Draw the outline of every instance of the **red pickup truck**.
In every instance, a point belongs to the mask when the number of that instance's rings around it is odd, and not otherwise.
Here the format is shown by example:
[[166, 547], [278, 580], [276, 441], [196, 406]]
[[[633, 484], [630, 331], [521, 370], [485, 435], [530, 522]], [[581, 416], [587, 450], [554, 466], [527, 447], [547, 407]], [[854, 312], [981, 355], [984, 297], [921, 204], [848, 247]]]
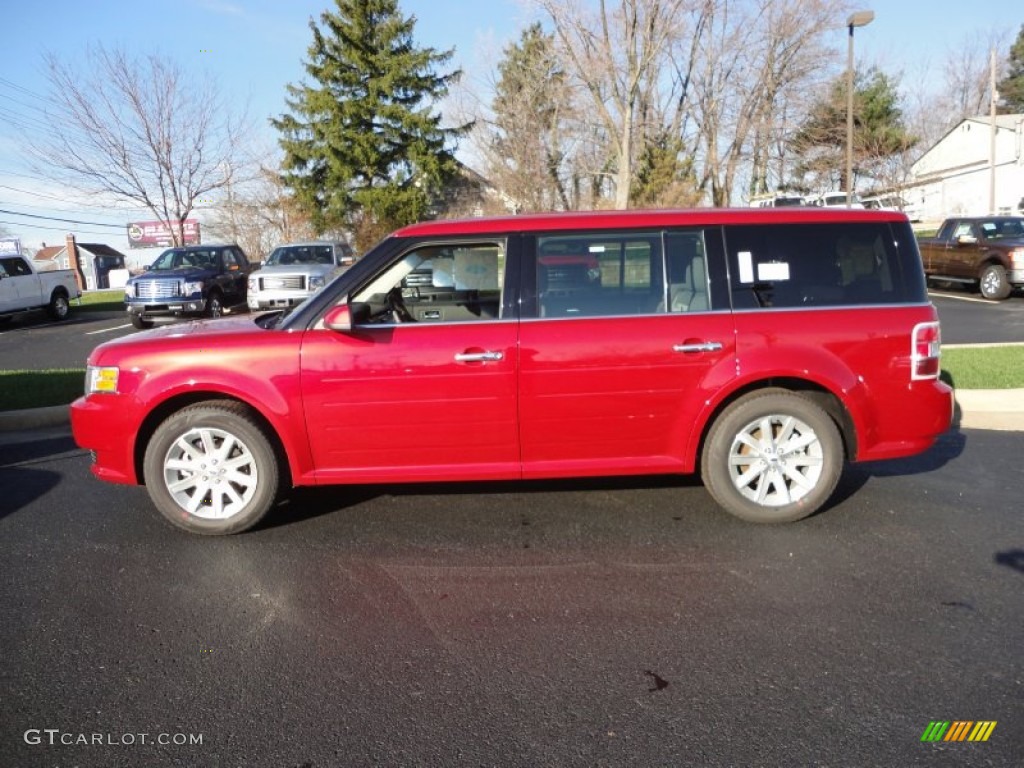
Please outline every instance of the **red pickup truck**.
[[934, 238], [920, 238], [919, 243], [927, 279], [939, 283], [959, 283], [977, 285], [985, 298], [999, 300], [1007, 298], [1015, 287], [1024, 287], [1024, 217], [1012, 216], [993, 216], [989, 217], [962, 217], [946, 219]]
[[157, 509], [171, 524], [199, 534], [226, 534], [254, 526], [291, 486], [695, 473], [725, 510], [750, 522], [781, 523], [806, 517], [829, 502], [846, 462], [891, 459], [925, 451], [951, 424], [953, 391], [939, 379], [940, 332], [936, 309], [928, 300], [919, 252], [907, 218], [900, 213], [837, 209], [768, 209], [577, 213], [429, 222], [399, 230], [292, 312], [277, 312], [156, 329], [99, 345], [88, 358], [87, 393], [71, 406], [75, 440], [94, 454], [93, 475], [114, 483], [144, 483]]

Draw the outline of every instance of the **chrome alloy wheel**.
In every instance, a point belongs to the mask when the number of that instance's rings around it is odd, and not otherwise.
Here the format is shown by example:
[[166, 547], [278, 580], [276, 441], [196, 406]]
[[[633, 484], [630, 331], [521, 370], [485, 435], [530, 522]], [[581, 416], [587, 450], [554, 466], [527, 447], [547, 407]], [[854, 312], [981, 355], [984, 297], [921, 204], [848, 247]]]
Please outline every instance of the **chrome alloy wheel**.
[[163, 481], [173, 501], [184, 511], [198, 518], [213, 520], [227, 519], [242, 511], [255, 494], [259, 480], [256, 459], [247, 445], [234, 435], [220, 428], [196, 427], [184, 433], [171, 444], [163, 460]]
[[729, 450], [728, 461], [729, 476], [736, 489], [742, 496], [759, 505], [771, 507], [780, 507], [800, 500], [814, 489], [822, 475], [824, 454], [821, 442], [814, 430], [803, 421], [790, 415], [771, 414], [750, 422], [734, 436]]

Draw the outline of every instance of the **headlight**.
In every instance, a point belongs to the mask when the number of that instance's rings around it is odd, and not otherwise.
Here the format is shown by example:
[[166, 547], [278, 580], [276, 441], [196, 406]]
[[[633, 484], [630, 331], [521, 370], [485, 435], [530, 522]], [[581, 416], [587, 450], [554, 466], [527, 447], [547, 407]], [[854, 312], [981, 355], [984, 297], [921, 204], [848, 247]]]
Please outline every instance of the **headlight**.
[[309, 277], [308, 284], [309, 289], [314, 291], [324, 287], [326, 280], [326, 275], [314, 275]]
[[119, 369], [116, 367], [106, 367], [88, 366], [86, 373], [85, 394], [104, 393], [116, 393], [119, 374]]
[[198, 293], [202, 293], [204, 284], [201, 280], [196, 282], [184, 282], [182, 285], [183, 296], [189, 296]]
[[253, 291], [258, 291], [258, 278], [254, 277], [249, 277], [247, 281], [248, 290]]
[[134, 284], [130, 283], [125, 284], [125, 298], [129, 299], [134, 297]]
[[1013, 269], [1024, 269], [1024, 249], [1018, 249], [1010, 250], [1009, 257]]

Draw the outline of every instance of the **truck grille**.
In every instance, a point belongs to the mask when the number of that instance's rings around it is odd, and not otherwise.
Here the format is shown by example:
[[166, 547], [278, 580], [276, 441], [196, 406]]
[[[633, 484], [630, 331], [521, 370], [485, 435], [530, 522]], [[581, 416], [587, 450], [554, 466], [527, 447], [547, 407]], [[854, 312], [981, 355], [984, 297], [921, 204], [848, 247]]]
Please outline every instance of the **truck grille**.
[[306, 290], [306, 278], [302, 275], [297, 276], [279, 276], [260, 278], [260, 290]]
[[181, 295], [181, 282], [177, 280], [141, 280], [136, 282], [135, 287], [135, 296], [140, 299], [158, 299], [176, 297]]

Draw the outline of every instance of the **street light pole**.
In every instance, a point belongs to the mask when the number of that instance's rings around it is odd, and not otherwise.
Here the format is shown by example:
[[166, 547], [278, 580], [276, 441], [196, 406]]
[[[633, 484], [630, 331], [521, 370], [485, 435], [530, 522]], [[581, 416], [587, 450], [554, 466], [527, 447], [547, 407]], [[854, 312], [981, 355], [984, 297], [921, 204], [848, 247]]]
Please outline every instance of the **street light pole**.
[[852, 179], [853, 167], [853, 96], [854, 74], [854, 27], [867, 26], [874, 18], [874, 11], [859, 11], [850, 15], [847, 21], [848, 31], [847, 82], [847, 125], [846, 148], [846, 204], [848, 208], [852, 207], [853, 187]]

